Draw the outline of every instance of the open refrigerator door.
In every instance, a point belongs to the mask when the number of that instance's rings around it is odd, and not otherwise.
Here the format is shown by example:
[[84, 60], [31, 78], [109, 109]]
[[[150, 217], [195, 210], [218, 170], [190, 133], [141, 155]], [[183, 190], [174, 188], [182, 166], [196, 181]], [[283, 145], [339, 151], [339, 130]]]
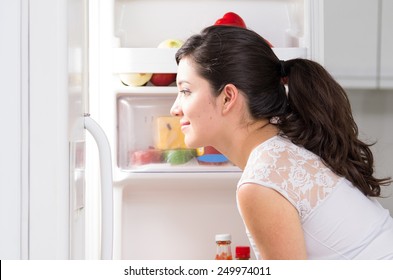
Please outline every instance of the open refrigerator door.
[[[68, 92], [69, 178], [69, 237], [69, 258], [74, 259], [96, 258], [101, 259], [112, 259], [113, 249], [113, 182], [111, 158], [111, 149], [106, 135], [100, 126], [89, 113], [89, 45], [88, 41], [89, 27], [88, 21], [89, 17], [89, 1], [67, 1], [67, 34], [68, 68]], [[99, 169], [95, 172], [89, 168], [90, 156], [99, 163]], [[96, 149], [96, 153], [87, 155], [86, 150], [90, 147]], [[87, 178], [94, 177], [97, 183], [93, 184]], [[86, 146], [86, 139], [90, 140]], [[95, 227], [89, 227], [92, 223]]]

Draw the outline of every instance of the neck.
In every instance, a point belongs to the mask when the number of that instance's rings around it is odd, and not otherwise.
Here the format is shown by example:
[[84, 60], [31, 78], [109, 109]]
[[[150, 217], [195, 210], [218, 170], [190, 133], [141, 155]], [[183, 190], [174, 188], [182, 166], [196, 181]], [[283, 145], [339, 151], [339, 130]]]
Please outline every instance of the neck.
[[248, 126], [233, 134], [232, 133], [231, 142], [223, 147], [217, 147], [230, 161], [241, 169], [244, 170], [248, 160], [249, 156], [254, 148], [263, 142], [278, 134], [278, 130], [276, 126], [271, 124], [268, 121], [263, 123], [259, 122]]

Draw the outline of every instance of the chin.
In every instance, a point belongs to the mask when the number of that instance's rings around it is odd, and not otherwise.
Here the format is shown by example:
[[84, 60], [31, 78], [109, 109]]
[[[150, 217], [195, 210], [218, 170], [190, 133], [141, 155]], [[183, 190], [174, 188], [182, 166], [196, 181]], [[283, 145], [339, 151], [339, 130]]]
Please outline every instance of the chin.
[[197, 141], [195, 141], [191, 139], [187, 139], [187, 137], [186, 135], [184, 141], [187, 147], [193, 149], [195, 149], [203, 146], [204, 145], [199, 145], [201, 144]]
[[199, 147], [200, 147], [200, 146], [192, 144], [192, 143], [185, 142], [186, 146], [191, 149], [195, 149]]

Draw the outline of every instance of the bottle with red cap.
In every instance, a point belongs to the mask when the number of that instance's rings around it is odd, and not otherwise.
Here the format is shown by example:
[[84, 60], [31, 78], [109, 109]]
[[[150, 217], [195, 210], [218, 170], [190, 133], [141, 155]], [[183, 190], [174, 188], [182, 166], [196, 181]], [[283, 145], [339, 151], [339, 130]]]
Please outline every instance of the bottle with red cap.
[[248, 246], [237, 246], [235, 249], [235, 256], [236, 260], [249, 260], [250, 258], [250, 247]]

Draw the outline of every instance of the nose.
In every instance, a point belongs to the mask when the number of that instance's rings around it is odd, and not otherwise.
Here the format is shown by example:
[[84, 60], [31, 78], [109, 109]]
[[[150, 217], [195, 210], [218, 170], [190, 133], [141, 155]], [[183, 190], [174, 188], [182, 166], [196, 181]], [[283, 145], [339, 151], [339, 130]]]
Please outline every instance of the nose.
[[181, 116], [182, 114], [181, 108], [179, 100], [179, 97], [177, 97], [170, 110], [170, 114], [173, 116]]

